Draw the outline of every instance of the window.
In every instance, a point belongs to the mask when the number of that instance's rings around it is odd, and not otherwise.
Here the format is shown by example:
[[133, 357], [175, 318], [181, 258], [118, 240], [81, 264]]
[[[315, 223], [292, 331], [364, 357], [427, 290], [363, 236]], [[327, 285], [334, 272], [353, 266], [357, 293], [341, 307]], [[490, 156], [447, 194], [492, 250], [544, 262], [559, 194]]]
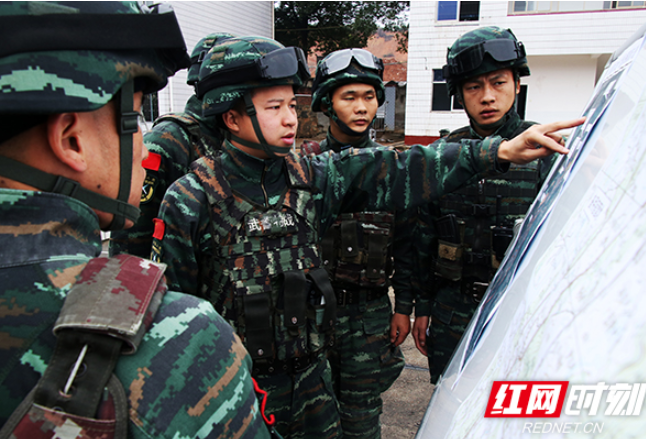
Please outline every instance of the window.
[[455, 96], [449, 98], [448, 91], [448, 87], [443, 76], [441, 69], [433, 69], [433, 78], [432, 101], [432, 111], [444, 111], [459, 110], [463, 109], [458, 100]]
[[460, 22], [467, 21], [479, 21], [479, 8], [480, 2], [476, 1], [438, 1], [438, 21], [446, 21], [459, 20]]
[[646, 8], [646, 1], [512, 1], [508, 3], [508, 15], [517, 15], [541, 13], [576, 12], [607, 10], [630, 8]]
[[142, 107], [142, 111], [147, 122], [152, 122], [159, 116], [158, 101], [158, 96], [156, 92], [144, 96]]

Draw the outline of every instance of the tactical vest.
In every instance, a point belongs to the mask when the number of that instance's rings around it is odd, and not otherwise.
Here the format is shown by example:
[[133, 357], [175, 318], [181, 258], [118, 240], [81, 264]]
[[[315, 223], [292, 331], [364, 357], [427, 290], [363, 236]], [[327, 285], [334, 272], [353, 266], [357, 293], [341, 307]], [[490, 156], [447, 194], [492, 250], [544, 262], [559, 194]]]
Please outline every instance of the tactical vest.
[[192, 148], [189, 152], [189, 163], [205, 155], [209, 152], [213, 152], [220, 149], [222, 145], [216, 145], [216, 141], [203, 133], [200, 128], [199, 121], [194, 117], [187, 113], [168, 113], [157, 118], [154, 123], [153, 127], [164, 121], [170, 121], [179, 125], [188, 134]]
[[[212, 239], [216, 253], [202, 270], [201, 284], [216, 295], [225, 295], [225, 301], [232, 306], [233, 314], [222, 313], [236, 329], [254, 361], [254, 374], [267, 374], [281, 372], [295, 373], [303, 370], [316, 361], [329, 344], [336, 316], [336, 303], [333, 291], [319, 257], [315, 207], [307, 169], [302, 166], [294, 155], [288, 155], [285, 159], [288, 184], [278, 203], [268, 208], [251, 202], [231, 188], [222, 170], [220, 158], [203, 157], [191, 165], [192, 171], [201, 181], [210, 205]], [[216, 298], [208, 298], [216, 303]]]
[[56, 347], [45, 372], [39, 382], [12, 414], [0, 432], [0, 438], [127, 438], [128, 404], [122, 384], [113, 372], [120, 355], [133, 354], [136, 350], [161, 303], [167, 287], [162, 277], [166, 266], [123, 253], [111, 258], [95, 258], [90, 260], [69, 292], [53, 329], [57, 339]]
[[[375, 299], [382, 295], [387, 294], [388, 288], [387, 282], [392, 274], [392, 261], [390, 252], [394, 228], [394, 215], [386, 212], [365, 212], [361, 213], [344, 213], [339, 216], [321, 241], [322, 260], [334, 287], [338, 305], [354, 304]], [[322, 151], [319, 142], [306, 140], [301, 145], [301, 155], [319, 155]]]
[[[517, 219], [522, 219], [534, 200], [540, 188], [539, 160], [525, 165], [511, 164], [509, 171], [494, 178], [486, 178], [470, 184], [442, 197], [439, 201], [440, 212], [435, 224], [438, 241], [437, 257], [434, 263], [434, 272], [438, 280], [461, 281], [463, 292], [471, 299], [479, 301], [500, 264], [513, 237], [513, 228]], [[467, 127], [451, 134], [448, 138], [452, 143], [471, 136]], [[534, 124], [524, 121], [510, 137], [516, 136]]]

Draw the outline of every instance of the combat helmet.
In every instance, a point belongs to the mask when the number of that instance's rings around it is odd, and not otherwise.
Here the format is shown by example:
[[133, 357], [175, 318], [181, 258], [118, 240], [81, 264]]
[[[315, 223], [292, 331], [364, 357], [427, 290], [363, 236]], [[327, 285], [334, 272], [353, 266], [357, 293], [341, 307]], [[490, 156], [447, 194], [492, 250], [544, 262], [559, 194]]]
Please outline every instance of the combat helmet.
[[530, 75], [524, 44], [518, 40], [510, 29], [504, 29], [493, 26], [481, 28], [468, 32], [456, 40], [447, 52], [447, 63], [443, 68], [443, 75], [447, 83], [449, 96], [461, 95], [461, 83], [469, 78], [504, 68], [511, 68], [514, 72], [516, 80], [520, 77]]
[[187, 84], [193, 86], [198, 82], [200, 67], [206, 55], [216, 42], [229, 38], [234, 37], [234, 35], [227, 33], [211, 33], [200, 40], [195, 46], [190, 56], [190, 60], [191, 64], [187, 72]]
[[340, 129], [349, 136], [360, 136], [367, 132], [370, 126], [362, 134], [353, 130], [340, 120], [333, 109], [332, 102], [332, 95], [337, 88], [344, 85], [354, 83], [363, 83], [373, 85], [375, 89], [379, 107], [385, 102], [385, 88], [383, 82], [383, 72], [384, 68], [383, 61], [375, 56], [367, 50], [354, 48], [335, 51], [328, 55], [318, 63], [314, 82], [312, 88], [312, 111], [318, 112], [322, 111], [336, 122]]
[[270, 87], [283, 85], [300, 86], [310, 77], [304, 52], [298, 47], [286, 47], [274, 40], [263, 37], [234, 37], [216, 43], [207, 54], [200, 68], [199, 80], [196, 86], [198, 98], [202, 100], [203, 117], [222, 115], [232, 108], [240, 99], [244, 100], [246, 113], [250, 118], [259, 143], [249, 142], [227, 131], [226, 135], [231, 139], [247, 147], [263, 151], [271, 158], [277, 157], [276, 153], [283, 152], [282, 148], [268, 144], [259, 125], [252, 99], [251, 91], [256, 88]]
[[2, 142], [44, 121], [47, 115], [69, 112], [83, 112], [97, 110], [115, 98], [120, 142], [120, 185], [117, 199], [109, 198], [82, 187], [78, 182], [42, 171], [0, 155], [0, 175], [46, 191], [71, 196], [98, 210], [115, 214], [110, 229], [122, 229], [126, 218], [136, 222], [140, 209], [128, 204], [132, 174], [133, 134], [138, 131], [139, 114], [133, 111], [134, 91], [153, 92], [165, 86], [168, 78], [181, 68], [188, 67], [189, 60], [182, 34], [172, 9], [164, 4], [146, 8], [135, 1], [111, 2], [55, 2], [23, 1], [0, 3], [0, 91], [0, 119], [3, 125]]

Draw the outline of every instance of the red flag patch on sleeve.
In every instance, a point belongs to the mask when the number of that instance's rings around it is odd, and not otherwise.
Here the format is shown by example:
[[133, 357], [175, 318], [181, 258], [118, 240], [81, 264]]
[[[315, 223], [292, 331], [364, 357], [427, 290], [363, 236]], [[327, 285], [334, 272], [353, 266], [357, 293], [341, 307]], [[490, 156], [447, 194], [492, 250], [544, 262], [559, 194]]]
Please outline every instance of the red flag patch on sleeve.
[[160, 240], [162, 240], [164, 236], [165, 230], [165, 224], [163, 220], [158, 218], [154, 218], [153, 220], [154, 224], [154, 229], [153, 238]]
[[142, 161], [142, 165], [145, 169], [153, 171], [158, 171], [160, 167], [161, 161], [161, 155], [157, 153], [149, 152], [148, 157]]

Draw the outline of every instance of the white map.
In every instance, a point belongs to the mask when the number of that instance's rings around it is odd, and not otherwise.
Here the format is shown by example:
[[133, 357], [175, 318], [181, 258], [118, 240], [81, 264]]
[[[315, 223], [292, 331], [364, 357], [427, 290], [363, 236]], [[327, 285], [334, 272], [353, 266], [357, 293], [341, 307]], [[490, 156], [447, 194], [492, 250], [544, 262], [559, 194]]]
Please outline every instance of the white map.
[[[589, 118], [585, 125], [574, 132], [568, 146], [573, 151], [556, 166], [507, 257], [436, 391], [417, 435], [421, 438], [629, 438], [646, 438], [646, 408], [637, 416], [582, 415], [577, 417], [562, 415], [559, 419], [483, 418], [493, 380], [526, 381], [568, 381], [572, 384], [629, 383], [646, 382], [646, 50], [640, 37], [608, 65], [584, 114]], [[527, 432], [526, 422], [595, 423], [603, 426], [602, 432]]]

